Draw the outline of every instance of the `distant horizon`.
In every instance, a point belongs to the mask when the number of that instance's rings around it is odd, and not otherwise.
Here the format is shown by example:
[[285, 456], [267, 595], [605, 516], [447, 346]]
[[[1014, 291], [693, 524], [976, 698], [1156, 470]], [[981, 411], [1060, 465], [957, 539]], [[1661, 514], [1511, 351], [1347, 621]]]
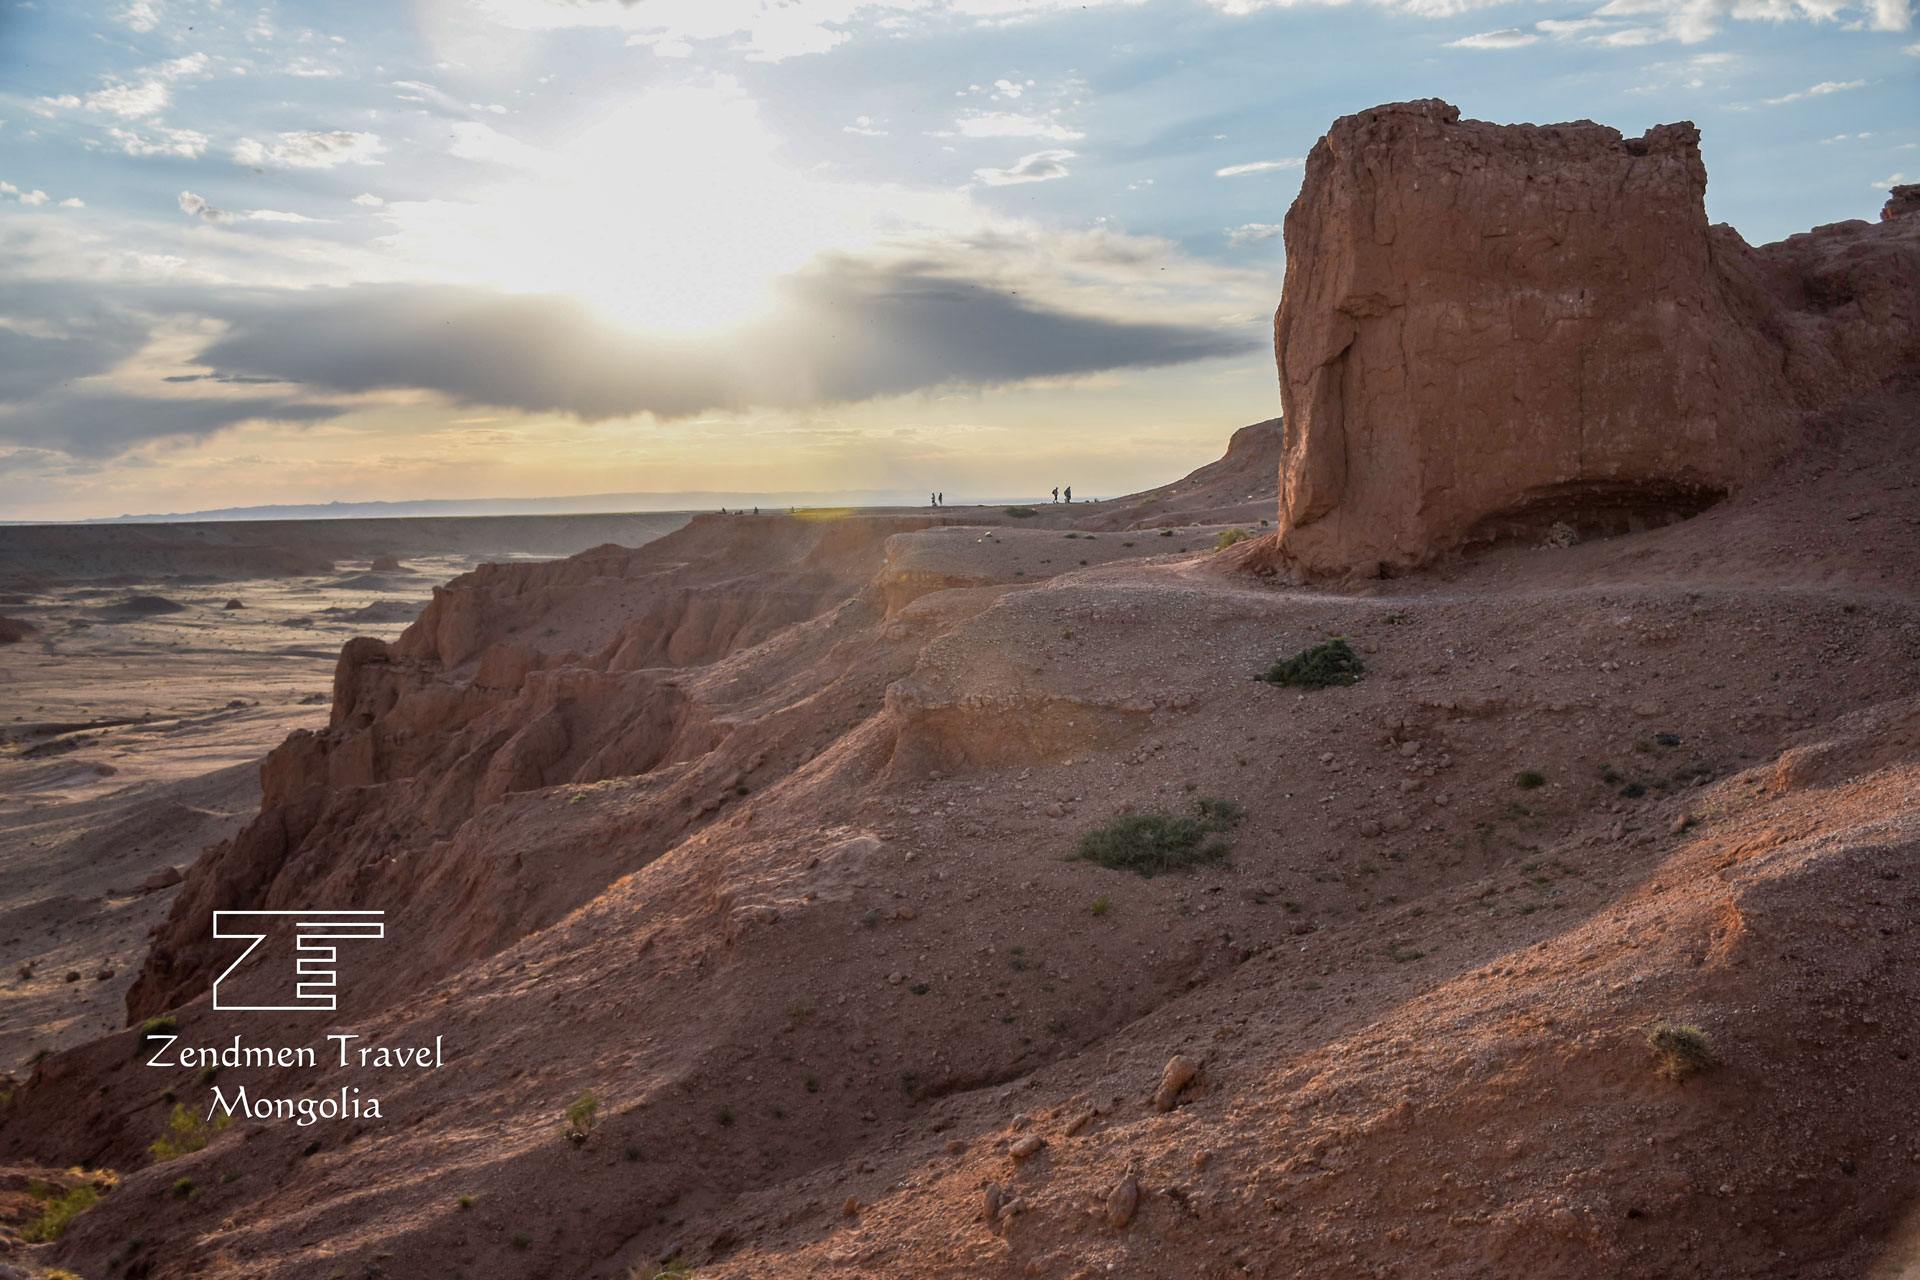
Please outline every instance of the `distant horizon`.
[[[472, 518], [710, 514], [720, 512], [743, 513], [757, 507], [763, 515], [791, 509], [933, 509], [905, 492], [865, 491], [817, 491], [770, 493], [685, 491], [664, 493], [620, 493], [519, 498], [434, 499], [265, 505], [166, 513], [148, 513], [63, 520], [0, 520], [0, 527], [52, 527], [113, 524], [236, 523], [313, 520]], [[946, 495], [939, 508], [952, 508], [1054, 503], [1049, 494], [995, 497]], [[1096, 502], [1127, 495], [1077, 496], [1075, 504]], [[674, 500], [667, 505], [631, 505], [647, 499]]]

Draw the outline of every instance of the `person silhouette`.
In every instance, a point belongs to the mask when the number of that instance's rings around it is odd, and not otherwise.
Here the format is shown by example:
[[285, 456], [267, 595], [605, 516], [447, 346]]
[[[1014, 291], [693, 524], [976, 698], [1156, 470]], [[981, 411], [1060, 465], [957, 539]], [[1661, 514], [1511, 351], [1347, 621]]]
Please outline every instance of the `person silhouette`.
[[944, 492], [943, 491], [936, 493], [936, 505], [944, 506]]
[[1052, 501], [1056, 503], [1060, 502], [1060, 488], [1056, 485], [1052, 490]]
[[1064, 489], [1065, 501], [1070, 504], [1073, 500], [1072, 495], [1072, 489], [1070, 485]]

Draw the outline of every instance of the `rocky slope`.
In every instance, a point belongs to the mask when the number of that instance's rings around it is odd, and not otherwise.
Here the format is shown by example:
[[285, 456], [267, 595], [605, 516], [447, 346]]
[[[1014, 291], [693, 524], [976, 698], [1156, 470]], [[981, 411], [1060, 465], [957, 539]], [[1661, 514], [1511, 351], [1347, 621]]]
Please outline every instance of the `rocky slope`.
[[[31, 1258], [99, 1276], [651, 1277], [669, 1258], [705, 1277], [1524, 1275], [1893, 1277], [1913, 1257], [1920, 1149], [1911, 1130], [1920, 1021], [1920, 380], [1908, 371], [1792, 427], [1783, 464], [1691, 519], [1620, 535], [1493, 548], [1393, 578], [1309, 589], [1253, 572], [1270, 538], [1223, 549], [1191, 513], [1226, 506], [1272, 427], [1237, 441], [1234, 463], [1110, 506], [900, 517], [705, 517], [638, 551], [606, 547], [548, 566], [491, 567], [453, 582], [395, 644], [355, 641], [341, 656], [329, 728], [295, 736], [268, 761], [260, 818], [195, 865], [128, 1001], [133, 1018], [166, 1011], [186, 1042], [444, 1044], [443, 1069], [147, 1067], [134, 1028], [42, 1060], [0, 1110], [0, 1159], [120, 1169], [121, 1183]], [[388, 910], [377, 959], [344, 967], [339, 1015], [229, 1014], [209, 1008], [212, 909], [320, 903]], [[1241, 805], [1229, 860], [1149, 879], [1073, 858], [1085, 833], [1119, 815], [1190, 812], [1203, 796]], [[238, 1122], [177, 1159], [150, 1158], [172, 1108], [239, 1085], [276, 1097], [377, 1093], [380, 1120]], [[1356, 685], [1303, 690], [1248, 677], [1329, 636], [1347, 637], [1365, 668]], [[1698, 1026], [1708, 1051], [1686, 1079], [1648, 1044], [1660, 1023]], [[564, 1115], [586, 1093], [599, 1106], [577, 1142]]]

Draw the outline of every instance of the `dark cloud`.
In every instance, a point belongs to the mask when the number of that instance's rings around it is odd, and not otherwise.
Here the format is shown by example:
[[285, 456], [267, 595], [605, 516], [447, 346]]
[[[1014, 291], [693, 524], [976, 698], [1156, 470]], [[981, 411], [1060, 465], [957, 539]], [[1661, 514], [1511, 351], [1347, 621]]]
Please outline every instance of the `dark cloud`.
[[147, 339], [149, 323], [94, 300], [74, 296], [56, 286], [34, 283], [12, 286], [0, 311], [0, 328], [0, 404], [26, 399], [51, 391], [69, 381], [101, 374], [137, 352]]
[[272, 377], [345, 393], [404, 388], [432, 388], [457, 402], [600, 419], [649, 412], [668, 418], [712, 409], [855, 401], [942, 386], [986, 387], [1037, 378], [1176, 363], [1249, 351], [1260, 344], [1250, 333], [1208, 327], [1132, 322], [1073, 313], [1029, 302], [1016, 293], [910, 266], [884, 268], [836, 258], [782, 282], [769, 317], [726, 334], [696, 339], [641, 335], [615, 328], [569, 297], [500, 294], [454, 287], [370, 286], [261, 298], [224, 310], [232, 328], [197, 359], [223, 377]]
[[0, 409], [0, 439], [75, 457], [110, 457], [156, 439], [203, 436], [246, 421], [268, 421], [301, 424], [325, 420], [347, 412], [344, 406], [300, 402], [281, 398], [170, 398], [127, 395], [80, 394], [42, 397], [11, 409]]
[[[311, 424], [349, 411], [351, 405], [316, 403], [318, 395], [430, 389], [460, 404], [606, 419], [648, 412], [667, 419], [717, 409], [850, 402], [938, 387], [988, 387], [1038, 378], [1170, 364], [1247, 351], [1260, 344], [1250, 329], [1147, 323], [1075, 313], [1030, 301], [1012, 289], [971, 281], [938, 260], [881, 265], [832, 257], [780, 282], [768, 314], [733, 331], [695, 338], [640, 334], [617, 327], [571, 297], [504, 294], [470, 287], [390, 285], [292, 291], [189, 286], [102, 286], [73, 282], [31, 285], [0, 303], [0, 441], [89, 459], [115, 456], [156, 439], [205, 437], [247, 420]], [[220, 321], [225, 330], [192, 361], [205, 371], [162, 376], [163, 383], [300, 384], [238, 397], [140, 395], [137, 388], [70, 383], [112, 371], [143, 348], [157, 325], [166, 319]]]

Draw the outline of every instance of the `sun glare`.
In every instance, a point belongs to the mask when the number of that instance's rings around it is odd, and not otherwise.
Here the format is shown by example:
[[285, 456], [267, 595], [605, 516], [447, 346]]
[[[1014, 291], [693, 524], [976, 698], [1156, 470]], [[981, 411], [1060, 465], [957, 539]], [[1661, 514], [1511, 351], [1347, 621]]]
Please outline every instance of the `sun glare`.
[[513, 292], [573, 293], [618, 324], [654, 332], [697, 333], [737, 323], [763, 305], [771, 282], [827, 248], [862, 248], [878, 235], [871, 192], [808, 178], [789, 167], [750, 98], [724, 84], [654, 89], [598, 121], [553, 153], [542, 153], [479, 125], [457, 140], [461, 155], [511, 168], [514, 176], [471, 201], [422, 202], [394, 207], [397, 247], [467, 282], [490, 284]]

